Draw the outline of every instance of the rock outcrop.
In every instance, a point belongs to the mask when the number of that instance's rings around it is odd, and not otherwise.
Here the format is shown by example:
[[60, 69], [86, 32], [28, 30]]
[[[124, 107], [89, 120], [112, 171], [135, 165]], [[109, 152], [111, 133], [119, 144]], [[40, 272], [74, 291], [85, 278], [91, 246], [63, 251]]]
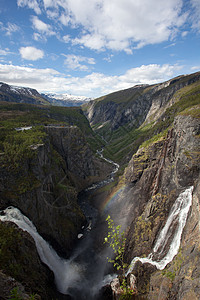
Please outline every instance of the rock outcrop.
[[0, 274], [0, 299], [11, 299], [11, 295], [23, 297], [19, 299], [31, 299], [31, 295], [35, 294], [35, 299], [50, 299], [57, 296], [54, 290], [54, 282], [53, 275], [49, 269], [45, 265], [41, 263], [33, 240], [29, 234], [19, 229], [15, 224], [8, 222], [0, 222], [0, 239], [1, 243], [0, 248], [1, 251], [0, 262], [1, 269]]
[[24, 160], [16, 171], [3, 166], [0, 167], [0, 205], [2, 210], [7, 206], [12, 205], [20, 209], [26, 216], [30, 218], [37, 228], [38, 232], [53, 245], [56, 250], [63, 255], [68, 255], [73, 247], [81, 227], [85, 221], [85, 217], [77, 203], [77, 194], [80, 190], [101, 179], [110, 168], [108, 164], [95, 158], [80, 130], [74, 126], [58, 127], [46, 127], [47, 135], [43, 144], [33, 145], [32, 150], [35, 154], [32, 158]]
[[[122, 126], [127, 126], [130, 128], [138, 127], [145, 122], [143, 121], [149, 122], [158, 119], [170, 104], [176, 101], [173, 97], [176, 92], [182, 88], [192, 84], [200, 80], [200, 73], [198, 73], [186, 76], [180, 76], [160, 84], [150, 86], [146, 85], [141, 85], [131, 88], [113, 93], [90, 102], [84, 106], [84, 111], [88, 119], [93, 126], [100, 124], [99, 128], [105, 127], [108, 128], [108, 123], [111, 130], [115, 130]], [[168, 103], [170, 99], [171, 103]]]
[[[149, 299], [192, 299], [189, 297], [193, 294], [198, 300], [200, 291], [196, 281], [199, 273], [199, 269], [194, 261], [198, 262], [199, 256], [197, 252], [199, 242], [195, 244], [199, 239], [199, 172], [200, 168], [199, 157], [200, 142], [199, 139], [200, 125], [199, 118], [195, 118], [188, 116], [180, 115], [174, 121], [173, 128], [169, 130], [168, 134], [151, 143], [147, 147], [140, 148], [133, 157], [125, 171], [125, 178], [127, 186], [127, 197], [131, 197], [132, 201], [129, 217], [129, 230], [127, 236], [127, 245], [126, 256], [128, 263], [134, 256], [147, 256], [151, 253], [159, 232], [165, 223], [172, 205], [179, 194], [189, 186], [194, 186], [194, 190], [193, 203], [185, 230], [182, 238], [181, 251], [164, 272], [158, 271], [151, 276], [150, 285], [146, 284], [146, 290], [142, 289], [138, 291], [142, 294], [148, 293], [150, 288]], [[138, 282], [144, 277], [139, 275]]]

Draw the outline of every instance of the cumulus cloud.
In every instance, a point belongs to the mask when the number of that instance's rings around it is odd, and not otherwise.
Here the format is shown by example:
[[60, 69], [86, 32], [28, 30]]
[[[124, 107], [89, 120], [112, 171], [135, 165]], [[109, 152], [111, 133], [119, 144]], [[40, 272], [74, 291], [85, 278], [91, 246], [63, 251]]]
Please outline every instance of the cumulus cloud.
[[200, 65], [196, 66], [191, 67], [191, 71], [199, 71], [200, 69]]
[[30, 60], [35, 61], [44, 57], [44, 52], [41, 50], [34, 47], [21, 47], [19, 50], [20, 53], [22, 58], [28, 60]]
[[34, 10], [36, 14], [41, 14], [41, 10], [37, 1], [38, 0], [17, 0], [17, 5], [20, 7], [24, 7], [28, 6], [27, 7]]
[[62, 13], [60, 19], [63, 25], [79, 26], [81, 25], [84, 29], [79, 37], [74, 39], [74, 43], [83, 45], [92, 49], [101, 50], [105, 48], [117, 50], [125, 50], [131, 54], [131, 48], [139, 48], [145, 45], [159, 43], [171, 39], [177, 34], [177, 30], [181, 27], [187, 18], [187, 14], [182, 14], [182, 0], [170, 0], [163, 2], [159, 0], [142, 0], [138, 1], [126, 0], [122, 1], [118, 0], [102, 1], [104, 0], [89, 0], [83, 1], [79, 0], [57, 1], [43, 0], [45, 7], [58, 8], [62, 9]]
[[53, 69], [40, 69], [0, 64], [0, 81], [6, 82], [12, 84], [32, 87], [41, 92], [53, 92], [51, 93], [59, 92], [63, 93], [65, 92], [77, 95], [83, 95], [93, 97], [97, 97], [114, 91], [131, 87], [138, 84], [152, 84], [164, 81], [178, 74], [181, 67], [176, 65], [162, 65], [152, 64], [130, 69], [120, 76], [108, 76], [102, 73], [91, 73], [84, 77], [75, 77], [69, 76], [67, 77]]
[[[107, 49], [122, 51], [122, 50], [129, 54], [132, 54], [133, 49], [138, 49], [150, 44], [155, 44], [174, 39], [179, 33], [184, 37], [186, 32], [183, 25], [189, 22], [193, 29], [200, 31], [200, 0], [189, 0], [186, 13], [184, 2], [187, 0], [169, 0], [165, 1], [155, 0], [111, 0], [107, 1], [101, 0], [31, 0], [17, 0], [18, 6], [32, 8], [38, 15], [45, 11], [47, 18], [55, 21], [55, 27], [59, 22], [64, 26], [69, 26], [72, 28], [78, 28], [79, 34], [71, 41], [73, 45], [79, 45], [87, 47], [91, 49], [101, 51]], [[35, 17], [32, 19], [35, 29], [49, 36], [54, 34], [52, 27]], [[35, 39], [40, 40], [37, 36]]]
[[94, 58], [90, 58], [82, 56], [72, 55], [74, 54], [66, 55], [62, 54], [66, 57], [65, 62], [66, 66], [67, 64], [67, 68], [74, 70], [87, 71], [89, 70], [89, 67], [86, 65], [81, 63], [84, 62], [90, 65], [94, 65], [95, 63], [95, 62]]

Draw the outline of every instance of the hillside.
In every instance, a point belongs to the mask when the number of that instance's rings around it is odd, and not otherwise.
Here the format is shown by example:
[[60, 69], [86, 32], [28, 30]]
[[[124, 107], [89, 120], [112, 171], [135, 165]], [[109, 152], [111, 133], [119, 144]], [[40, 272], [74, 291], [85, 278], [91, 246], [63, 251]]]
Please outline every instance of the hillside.
[[[178, 77], [156, 85], [143, 85], [110, 94], [90, 102], [80, 107], [62, 107], [14, 103], [0, 102], [0, 215], [1, 221], [15, 207], [21, 211], [17, 217], [20, 222], [27, 217], [34, 223], [39, 234], [62, 256], [70, 259], [66, 260], [56, 255], [56, 261], [51, 269], [54, 275], [39, 261], [33, 241], [28, 234], [19, 229], [10, 222], [0, 222], [1, 237], [0, 252], [1, 269], [0, 274], [0, 288], [6, 282], [10, 282], [7, 276], [13, 276], [13, 285], [18, 287], [25, 299], [32, 293], [37, 293], [41, 299], [97, 300], [108, 300], [122, 296], [126, 299], [190, 300], [200, 298], [199, 276], [200, 272], [199, 246], [200, 232], [200, 216], [199, 209], [200, 197], [200, 72]], [[113, 273], [117, 273], [120, 281], [122, 274], [112, 268], [105, 258], [111, 255], [104, 243], [108, 229], [105, 220], [109, 214], [116, 225], [122, 226], [126, 238], [123, 258], [126, 265], [127, 282], [131, 274], [135, 281], [132, 294], [124, 295], [121, 289], [116, 289], [110, 284]], [[55, 273], [59, 275], [58, 289], [62, 294], [58, 293], [52, 284]], [[113, 171], [113, 164], [109, 159], [118, 162], [120, 166], [117, 172]], [[32, 271], [27, 275], [27, 260]], [[12, 290], [9, 284], [6, 298]], [[30, 257], [29, 247], [33, 248]], [[42, 280], [38, 283], [39, 273]]]
[[141, 143], [147, 139], [166, 130], [172, 123], [176, 115], [185, 109], [199, 104], [200, 90], [200, 72], [184, 76], [180, 76], [163, 83], [150, 86], [144, 85], [139, 86], [113, 93], [103, 97], [91, 101], [83, 106], [83, 110], [95, 132], [104, 139], [105, 145], [105, 153], [110, 157], [122, 164], [126, 164], [138, 148]]
[[47, 105], [62, 106], [67, 107], [80, 106], [92, 99], [82, 96], [75, 96], [67, 94], [49, 94], [51, 93], [46, 94], [42, 93], [40, 94], [37, 90], [30, 88], [18, 86], [9, 85], [5, 83], [1, 82], [0, 83], [0, 101], [12, 102], [19, 103], [24, 103], [38, 105]]
[[49, 101], [48, 101], [38, 93], [36, 89], [22, 87], [9, 85], [4, 83], [0, 82], [0, 101], [14, 102], [19, 103], [42, 104], [40, 105], [49, 105]]

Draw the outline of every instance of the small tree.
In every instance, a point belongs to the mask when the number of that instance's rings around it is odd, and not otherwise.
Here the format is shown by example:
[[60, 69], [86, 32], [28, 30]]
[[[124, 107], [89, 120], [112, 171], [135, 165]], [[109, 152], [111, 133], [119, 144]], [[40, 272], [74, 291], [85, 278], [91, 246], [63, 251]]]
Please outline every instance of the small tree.
[[108, 261], [108, 262], [112, 263], [115, 268], [119, 271], [122, 279], [121, 282], [121, 287], [124, 292], [124, 295], [122, 295], [122, 298], [125, 299], [124, 296], [130, 297], [128, 296], [135, 294], [135, 291], [130, 288], [127, 283], [126, 278], [125, 271], [128, 266], [124, 261], [125, 246], [126, 240], [124, 231], [121, 231], [121, 225], [115, 226], [114, 223], [109, 214], [106, 220], [108, 224], [108, 228], [109, 230], [107, 235], [104, 239], [104, 243], [108, 244], [111, 249], [112, 247], [115, 256], [114, 259], [112, 259], [107, 257]]

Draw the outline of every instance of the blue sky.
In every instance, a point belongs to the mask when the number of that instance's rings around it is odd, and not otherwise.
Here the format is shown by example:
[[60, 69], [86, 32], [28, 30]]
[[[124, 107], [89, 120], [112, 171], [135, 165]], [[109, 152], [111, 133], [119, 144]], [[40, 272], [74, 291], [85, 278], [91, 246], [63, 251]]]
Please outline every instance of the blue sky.
[[0, 0], [0, 80], [9, 84], [36, 88], [39, 92], [62, 93], [92, 97], [97, 97], [118, 90], [131, 87], [137, 84], [149, 84], [158, 83], [181, 74], [189, 74], [200, 70], [200, 0], [61, 0]]

